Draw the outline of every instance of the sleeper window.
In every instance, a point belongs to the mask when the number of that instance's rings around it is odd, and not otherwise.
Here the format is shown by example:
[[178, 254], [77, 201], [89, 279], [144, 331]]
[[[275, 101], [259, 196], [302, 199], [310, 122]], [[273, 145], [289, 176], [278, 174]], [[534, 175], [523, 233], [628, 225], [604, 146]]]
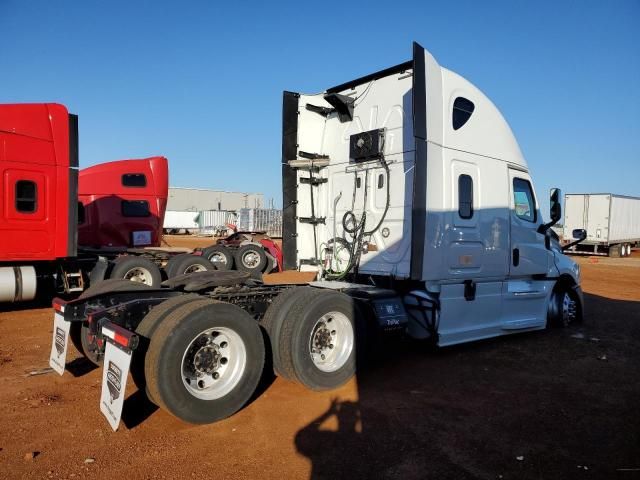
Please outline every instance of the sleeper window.
[[15, 207], [18, 212], [23, 213], [34, 213], [37, 209], [37, 186], [35, 182], [28, 180], [18, 180], [15, 185]]
[[458, 210], [459, 216], [463, 219], [469, 219], [473, 217], [473, 180], [471, 176], [463, 174], [458, 177], [458, 202], [459, 206]]
[[454, 130], [458, 130], [468, 121], [472, 114], [475, 108], [474, 103], [467, 99], [463, 97], [457, 97], [454, 102], [453, 106], [452, 119], [452, 125]]
[[122, 185], [126, 187], [146, 187], [146, 176], [141, 173], [132, 173], [130, 174], [122, 174]]
[[536, 213], [535, 202], [532, 188], [529, 181], [519, 178], [513, 178], [513, 185], [515, 213], [517, 217], [530, 222], [536, 222]]
[[141, 200], [135, 200], [131, 201], [123, 200], [121, 206], [122, 215], [126, 217], [146, 217], [150, 215], [149, 204], [147, 201]]

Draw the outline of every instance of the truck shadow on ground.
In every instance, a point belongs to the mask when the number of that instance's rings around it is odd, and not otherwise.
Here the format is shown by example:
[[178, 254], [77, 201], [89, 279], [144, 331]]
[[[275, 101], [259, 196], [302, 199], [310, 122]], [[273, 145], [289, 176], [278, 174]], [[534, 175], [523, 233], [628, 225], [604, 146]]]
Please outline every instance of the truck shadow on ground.
[[638, 382], [628, 380], [640, 378], [640, 356], [635, 344], [640, 336], [640, 303], [586, 295], [586, 318], [583, 325], [500, 338], [432, 351], [407, 343], [390, 346], [384, 362], [358, 374], [358, 402], [333, 400], [327, 410], [297, 432], [295, 442], [296, 450], [311, 461], [311, 479], [338, 478], [637, 478], [639, 471], [626, 470], [640, 467], [640, 417], [637, 407], [640, 391]]

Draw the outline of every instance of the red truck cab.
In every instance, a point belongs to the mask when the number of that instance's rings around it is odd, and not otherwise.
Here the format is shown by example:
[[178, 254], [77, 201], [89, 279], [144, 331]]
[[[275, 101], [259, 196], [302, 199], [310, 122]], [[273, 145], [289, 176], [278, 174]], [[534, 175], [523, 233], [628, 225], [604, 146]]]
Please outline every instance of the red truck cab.
[[78, 239], [81, 246], [96, 248], [107, 247], [118, 247], [129, 248], [133, 247], [160, 246], [162, 235], [162, 229], [168, 194], [168, 163], [165, 157], [158, 156], [144, 159], [122, 160], [98, 164], [81, 170], [79, 175], [78, 218], [79, 228]]
[[0, 216], [0, 261], [49, 261], [76, 255], [77, 213], [76, 209], [78, 164], [77, 133], [77, 116], [69, 114], [64, 105], [54, 104], [0, 104], [0, 157], [2, 212]]

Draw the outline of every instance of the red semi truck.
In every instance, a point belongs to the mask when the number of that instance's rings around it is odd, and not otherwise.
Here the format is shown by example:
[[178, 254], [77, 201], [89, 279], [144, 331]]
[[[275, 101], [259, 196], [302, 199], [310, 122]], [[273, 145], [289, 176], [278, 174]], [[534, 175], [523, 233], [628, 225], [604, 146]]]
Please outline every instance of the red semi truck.
[[79, 174], [78, 235], [78, 243], [84, 247], [105, 248], [161, 247], [162, 230], [168, 195], [168, 163], [166, 158], [157, 156], [144, 159], [123, 160], [99, 164], [81, 170]]
[[159, 287], [164, 277], [215, 268], [202, 256], [138, 247], [159, 246], [168, 190], [168, 161], [163, 157], [112, 162], [88, 168], [78, 173], [78, 119], [60, 104], [0, 104], [0, 156], [2, 212], [0, 216], [0, 302], [31, 300], [39, 294], [70, 294], [82, 292], [89, 284], [107, 278], [124, 278]]
[[282, 254], [277, 244], [265, 235], [248, 232], [238, 232], [206, 249], [193, 251], [160, 248], [162, 229], [168, 194], [168, 162], [164, 156], [109, 162], [78, 170], [78, 118], [60, 104], [0, 104], [0, 156], [2, 212], [0, 216], [0, 302], [12, 302], [35, 299], [37, 294], [78, 294], [102, 279], [128, 279], [158, 288], [164, 279], [188, 273], [214, 269], [227, 270], [235, 268], [256, 274], [282, 268]]

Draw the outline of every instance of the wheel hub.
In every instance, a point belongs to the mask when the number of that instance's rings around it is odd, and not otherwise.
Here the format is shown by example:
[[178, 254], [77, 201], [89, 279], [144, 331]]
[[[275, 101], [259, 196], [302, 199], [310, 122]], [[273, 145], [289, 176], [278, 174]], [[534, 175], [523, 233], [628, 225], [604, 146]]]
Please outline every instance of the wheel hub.
[[195, 373], [199, 376], [212, 373], [220, 367], [220, 360], [222, 357], [218, 346], [214, 344], [201, 347], [194, 355], [194, 361]]
[[249, 252], [244, 255], [243, 259], [243, 263], [246, 267], [253, 268], [257, 266], [260, 260], [260, 258], [258, 254], [254, 252]]
[[577, 305], [575, 301], [571, 299], [568, 293], [565, 293], [563, 297], [562, 314], [562, 319], [564, 324], [568, 325], [575, 321], [577, 316]]
[[309, 353], [314, 364], [319, 370], [326, 372], [332, 372], [341, 368], [348, 360], [353, 350], [355, 341], [353, 328], [347, 316], [339, 312], [329, 312], [318, 319], [311, 332], [309, 340]]
[[195, 397], [207, 400], [218, 398], [227, 394], [241, 380], [247, 360], [246, 348], [240, 336], [232, 329], [225, 327], [217, 327], [202, 332], [194, 338], [183, 354], [182, 365], [182, 380], [187, 391]]

